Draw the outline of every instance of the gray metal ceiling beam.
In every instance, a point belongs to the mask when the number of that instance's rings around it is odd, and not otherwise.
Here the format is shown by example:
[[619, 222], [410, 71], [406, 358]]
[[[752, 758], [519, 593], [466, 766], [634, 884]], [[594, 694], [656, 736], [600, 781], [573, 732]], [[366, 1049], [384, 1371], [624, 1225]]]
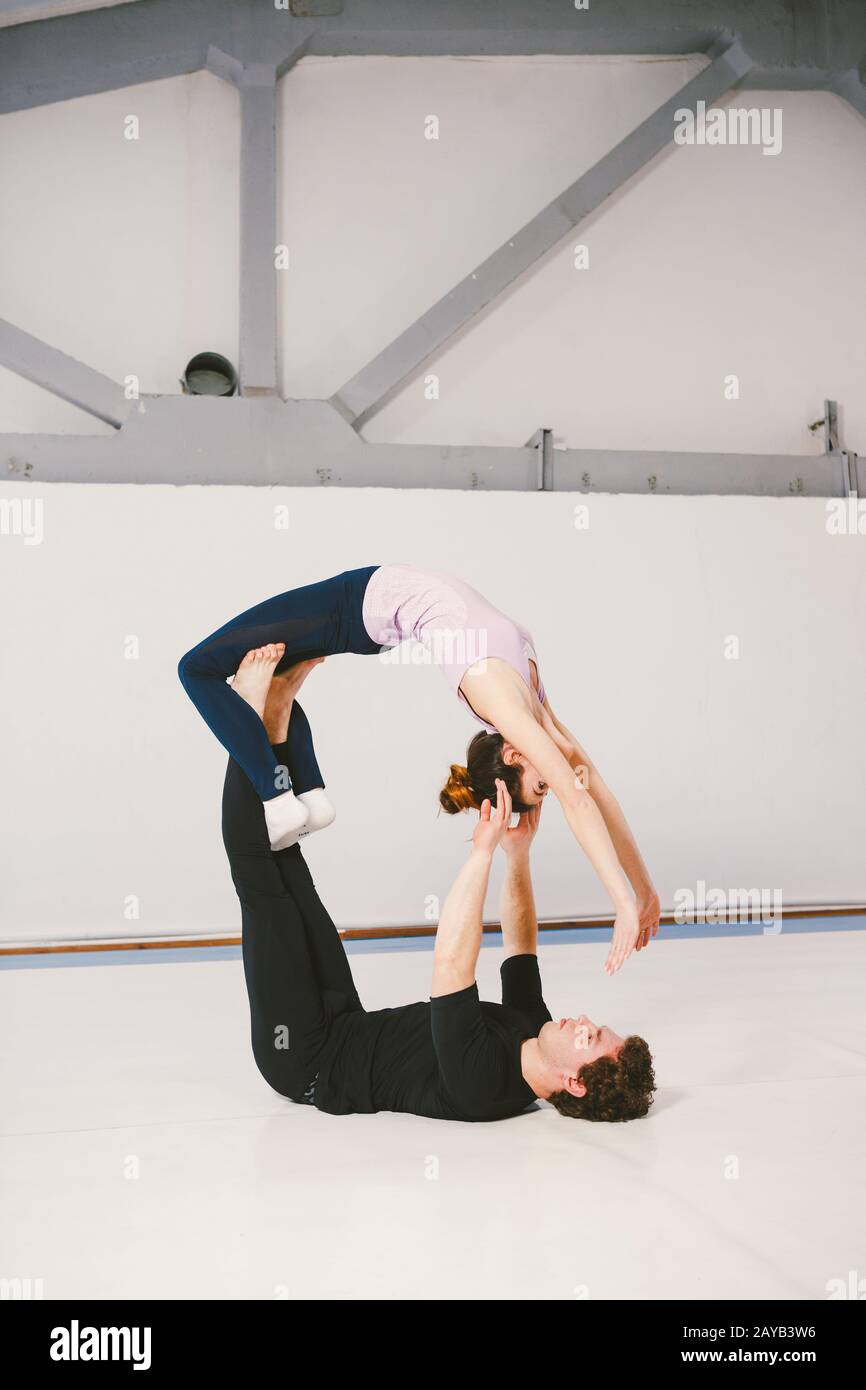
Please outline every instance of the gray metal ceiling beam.
[[[491, 14], [489, 28], [465, 27], [452, 23], [429, 28], [433, 12], [420, 6], [417, 12], [422, 22], [412, 28], [409, 1], [400, 18], [407, 26], [385, 29], [335, 24], [318, 26], [309, 41], [309, 53], [327, 57], [360, 56], [481, 57], [532, 56], [656, 56], [685, 55], [704, 52], [715, 42], [731, 35], [723, 21], [706, 20], [705, 24], [685, 25], [668, 24], [662, 15], [648, 23], [645, 6], [635, 22], [608, 23], [607, 27], [584, 23], [589, 11], [572, 24], [561, 25], [562, 5], [554, 23], [546, 22], [537, 14], [537, 3], [527, 0], [517, 23], [509, 23], [505, 16]], [[487, 7], [475, 2], [472, 13], [476, 24]]]
[[122, 385], [6, 321], [0, 319], [0, 364], [93, 416], [117, 428], [123, 424], [131, 411], [131, 402], [125, 398]]
[[429, 359], [564, 239], [583, 220], [673, 141], [676, 110], [694, 107], [700, 99], [710, 105], [732, 88], [752, 66], [751, 58], [737, 41], [713, 47], [708, 67], [669, 98], [625, 138], [503, 244], [352, 377], [330, 398], [333, 405], [357, 428], [361, 428]]
[[837, 453], [818, 456], [697, 453], [666, 451], [553, 450], [551, 491], [629, 493], [660, 495], [730, 495], [843, 498], [848, 494], [847, 457]]
[[273, 65], [253, 64], [244, 68], [239, 80], [241, 133], [239, 190], [240, 194], [240, 387], [242, 395], [273, 395], [277, 389], [277, 276], [275, 264], [276, 218], [276, 69]]
[[[206, 66], [206, 52], [211, 45], [235, 56], [240, 63], [273, 62], [281, 76], [294, 57], [304, 51], [323, 56], [382, 54], [430, 56], [593, 55], [656, 56], [704, 52], [716, 40], [736, 33], [756, 61], [750, 85], [776, 81], [785, 86], [826, 85], [831, 77], [857, 67], [866, 51], [866, 9], [861, 0], [834, 0], [832, 22], [821, 23], [800, 4], [758, 4], [750, 0], [654, 0], [650, 12], [644, 0], [620, 0], [613, 16], [609, 6], [592, 5], [586, 12], [570, 12], [565, 0], [472, 0], [436, 0], [436, 5], [419, 5], [416, 0], [353, 0], [342, 14], [316, 12], [336, 9], [336, 4], [300, 3], [296, 15], [265, 0], [142, 0], [0, 29], [0, 112], [18, 110], [194, 71]], [[800, 72], [812, 74], [804, 84]]]
[[540, 469], [540, 448], [381, 444], [365, 442], [326, 402], [184, 396], [144, 397], [120, 432], [107, 436], [24, 434], [0, 434], [0, 484], [111, 483], [319, 487], [336, 486], [596, 494], [681, 495], [724, 495], [844, 498], [854, 490], [866, 496], [866, 461], [851, 453], [800, 455], [717, 454], [667, 451], [550, 450]]

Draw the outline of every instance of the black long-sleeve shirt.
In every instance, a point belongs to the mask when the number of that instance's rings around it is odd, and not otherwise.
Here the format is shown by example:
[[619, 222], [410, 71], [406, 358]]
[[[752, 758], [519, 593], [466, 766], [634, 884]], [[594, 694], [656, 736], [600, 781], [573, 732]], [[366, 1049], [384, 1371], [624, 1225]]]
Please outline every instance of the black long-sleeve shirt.
[[501, 965], [502, 1004], [480, 1001], [476, 983], [450, 994], [396, 1008], [338, 1014], [320, 1061], [314, 1101], [318, 1108], [332, 1114], [365, 1113], [387, 1110], [445, 1119], [487, 1122], [519, 1113], [537, 1099], [521, 1073], [521, 1046], [552, 1018], [543, 1000], [537, 957], [533, 953], [509, 957]]

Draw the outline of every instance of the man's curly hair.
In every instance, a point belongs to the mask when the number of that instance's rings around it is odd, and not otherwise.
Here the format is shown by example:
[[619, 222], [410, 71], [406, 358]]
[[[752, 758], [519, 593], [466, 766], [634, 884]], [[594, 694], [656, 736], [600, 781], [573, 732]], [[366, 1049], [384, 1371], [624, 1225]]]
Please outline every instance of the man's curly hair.
[[585, 1096], [576, 1097], [565, 1091], [554, 1092], [548, 1099], [562, 1115], [593, 1121], [618, 1122], [642, 1117], [647, 1114], [653, 1099], [652, 1093], [656, 1090], [652, 1059], [647, 1043], [639, 1036], [634, 1035], [627, 1038], [616, 1059], [605, 1056], [583, 1066], [577, 1077], [586, 1088]]

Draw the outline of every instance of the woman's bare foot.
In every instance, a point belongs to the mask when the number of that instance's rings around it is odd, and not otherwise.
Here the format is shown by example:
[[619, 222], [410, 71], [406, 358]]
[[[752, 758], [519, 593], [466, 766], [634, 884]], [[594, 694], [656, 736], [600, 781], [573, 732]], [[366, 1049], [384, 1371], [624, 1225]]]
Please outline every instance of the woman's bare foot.
[[242, 660], [232, 681], [232, 689], [239, 695], [263, 718], [270, 686], [275, 668], [285, 652], [285, 646], [282, 642], [263, 646], [249, 651]]
[[264, 712], [262, 716], [270, 743], [275, 745], [284, 742], [287, 736], [292, 703], [306, 678], [314, 667], [324, 661], [326, 657], [318, 657], [295, 664], [282, 674], [273, 678], [268, 691]]

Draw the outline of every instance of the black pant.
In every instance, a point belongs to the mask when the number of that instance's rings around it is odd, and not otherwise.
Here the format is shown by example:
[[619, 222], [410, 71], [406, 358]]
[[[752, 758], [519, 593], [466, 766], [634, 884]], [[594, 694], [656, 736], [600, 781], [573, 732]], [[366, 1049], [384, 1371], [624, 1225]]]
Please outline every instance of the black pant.
[[[242, 943], [244, 970], [250, 1006], [252, 1045], [256, 1063], [265, 1080], [281, 1094], [299, 1102], [307, 1098], [335, 1017], [340, 1013], [362, 1009], [343, 944], [333, 922], [319, 898], [298, 844], [275, 853], [270, 847], [261, 798], [239, 765], [230, 759], [225, 778], [222, 808], [223, 838], [242, 911]], [[288, 749], [285, 744], [272, 747], [277, 760], [287, 761]]]

